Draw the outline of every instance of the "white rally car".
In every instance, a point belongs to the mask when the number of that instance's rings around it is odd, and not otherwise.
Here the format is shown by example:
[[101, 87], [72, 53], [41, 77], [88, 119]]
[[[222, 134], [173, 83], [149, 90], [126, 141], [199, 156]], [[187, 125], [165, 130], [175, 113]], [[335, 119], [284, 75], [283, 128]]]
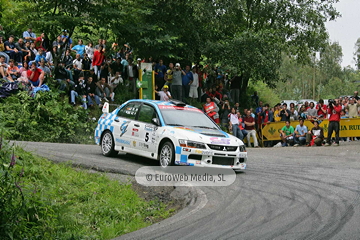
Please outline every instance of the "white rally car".
[[205, 114], [199, 109], [176, 100], [168, 102], [136, 99], [128, 101], [109, 114], [108, 106], [103, 108], [103, 113], [98, 122], [95, 132], [95, 140], [96, 144], [100, 145], [103, 155], [108, 156], [114, 156], [120, 151], [146, 157], [152, 159], [159, 160], [161, 166], [166, 167], [172, 165], [183, 165], [205, 167], [230, 168], [236, 170], [242, 170], [246, 168], [247, 154], [244, 144], [241, 140], [223, 131]]

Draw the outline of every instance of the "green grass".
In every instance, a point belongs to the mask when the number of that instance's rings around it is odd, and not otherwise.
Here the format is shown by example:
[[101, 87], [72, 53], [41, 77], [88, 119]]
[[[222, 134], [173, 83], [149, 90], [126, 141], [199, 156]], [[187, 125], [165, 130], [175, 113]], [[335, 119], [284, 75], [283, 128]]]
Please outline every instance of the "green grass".
[[[15, 213], [15, 217], [12, 221], [4, 224], [4, 220], [0, 220], [0, 239], [24, 239], [110, 239], [120, 235], [128, 233], [152, 224], [147, 219], [160, 220], [170, 216], [174, 210], [168, 209], [166, 205], [157, 201], [147, 202], [140, 198], [132, 188], [130, 184], [123, 184], [108, 178], [105, 174], [91, 173], [85, 170], [74, 169], [68, 164], [55, 164], [45, 159], [34, 156], [20, 148], [16, 148], [17, 162], [13, 168], [9, 167], [9, 157], [2, 157], [3, 176], [7, 170], [14, 177], [9, 181], [15, 181], [21, 188], [25, 206], [19, 213]], [[7, 210], [14, 208], [14, 212], [21, 201], [19, 196], [17, 200], [7, 204]], [[4, 190], [4, 181], [0, 181], [0, 190]], [[14, 192], [19, 190], [14, 187]]]

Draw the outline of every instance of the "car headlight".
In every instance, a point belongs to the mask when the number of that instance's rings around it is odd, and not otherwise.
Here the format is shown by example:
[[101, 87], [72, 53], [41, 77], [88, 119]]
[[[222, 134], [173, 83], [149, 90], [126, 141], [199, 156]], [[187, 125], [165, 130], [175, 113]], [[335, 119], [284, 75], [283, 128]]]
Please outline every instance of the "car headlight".
[[181, 147], [196, 148], [202, 149], [206, 149], [206, 147], [204, 143], [203, 143], [192, 141], [181, 139], [179, 139], [179, 143]]
[[240, 145], [239, 148], [240, 152], [246, 152], [246, 150], [245, 145]]

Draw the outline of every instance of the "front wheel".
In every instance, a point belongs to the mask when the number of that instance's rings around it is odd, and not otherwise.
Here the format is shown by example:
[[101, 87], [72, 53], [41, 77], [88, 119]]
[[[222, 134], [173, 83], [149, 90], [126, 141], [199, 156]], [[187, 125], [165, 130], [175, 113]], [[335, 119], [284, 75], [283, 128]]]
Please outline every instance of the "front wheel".
[[102, 136], [101, 141], [101, 147], [102, 153], [103, 155], [108, 157], [111, 156], [116, 156], [118, 153], [119, 152], [114, 150], [115, 142], [114, 144], [114, 139], [111, 132], [110, 131], [106, 131]]
[[161, 167], [166, 168], [166, 167], [174, 165], [175, 159], [175, 154], [173, 145], [170, 141], [166, 141], [168, 142], [165, 142], [161, 145], [159, 157], [160, 165]]

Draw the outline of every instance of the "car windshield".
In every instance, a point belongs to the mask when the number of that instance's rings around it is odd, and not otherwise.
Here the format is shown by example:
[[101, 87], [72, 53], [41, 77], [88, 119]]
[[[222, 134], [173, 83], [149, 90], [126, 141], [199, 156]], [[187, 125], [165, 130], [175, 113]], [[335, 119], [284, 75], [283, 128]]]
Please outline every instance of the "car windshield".
[[166, 125], [175, 126], [182, 126], [203, 128], [218, 129], [217, 125], [210, 120], [204, 113], [199, 110], [194, 110], [172, 109], [168, 109], [164, 110], [165, 109], [161, 110], [164, 121]]

